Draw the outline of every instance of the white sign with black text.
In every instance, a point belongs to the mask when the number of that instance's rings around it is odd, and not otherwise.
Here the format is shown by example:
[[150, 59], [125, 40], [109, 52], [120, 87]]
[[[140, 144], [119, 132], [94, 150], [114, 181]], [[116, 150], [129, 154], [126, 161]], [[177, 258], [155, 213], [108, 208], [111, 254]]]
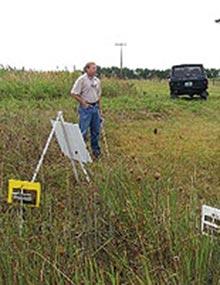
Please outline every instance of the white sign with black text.
[[205, 205], [203, 205], [202, 208], [202, 219], [201, 226], [202, 234], [210, 235], [215, 236], [220, 236], [220, 209], [215, 208]]

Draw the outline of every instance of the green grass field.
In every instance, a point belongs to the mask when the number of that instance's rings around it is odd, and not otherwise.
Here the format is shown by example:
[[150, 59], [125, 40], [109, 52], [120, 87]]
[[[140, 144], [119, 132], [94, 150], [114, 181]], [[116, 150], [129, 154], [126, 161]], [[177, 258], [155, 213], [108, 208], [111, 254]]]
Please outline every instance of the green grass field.
[[174, 284], [187, 285], [220, 285], [220, 240], [201, 235], [200, 226], [201, 205], [206, 204], [220, 209], [220, 86], [210, 84], [210, 97], [208, 101], [179, 99], [170, 100], [167, 82], [149, 81], [133, 81], [103, 80], [103, 106], [105, 117], [105, 126], [111, 155], [109, 159], [103, 154], [101, 160], [91, 165], [90, 171], [94, 181], [91, 185], [76, 185], [70, 163], [61, 153], [54, 138], [38, 178], [42, 185], [41, 207], [37, 209], [25, 208], [25, 223], [22, 237], [19, 237], [19, 207], [7, 205], [7, 186], [9, 178], [30, 180], [41, 152], [51, 128], [49, 119], [56, 117], [57, 111], [63, 110], [66, 121], [77, 121], [76, 103], [68, 94], [73, 80], [78, 76], [66, 72], [54, 73], [2, 72], [0, 76], [0, 208], [0, 284], [15, 285], [62, 284], [153, 285]]

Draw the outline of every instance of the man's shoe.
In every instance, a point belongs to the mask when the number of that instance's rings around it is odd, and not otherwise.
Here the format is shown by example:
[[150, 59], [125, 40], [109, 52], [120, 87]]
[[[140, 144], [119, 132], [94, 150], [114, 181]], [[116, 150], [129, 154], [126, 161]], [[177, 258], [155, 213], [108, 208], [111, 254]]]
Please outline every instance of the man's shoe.
[[94, 151], [93, 154], [94, 159], [96, 160], [100, 158], [101, 154], [101, 152]]

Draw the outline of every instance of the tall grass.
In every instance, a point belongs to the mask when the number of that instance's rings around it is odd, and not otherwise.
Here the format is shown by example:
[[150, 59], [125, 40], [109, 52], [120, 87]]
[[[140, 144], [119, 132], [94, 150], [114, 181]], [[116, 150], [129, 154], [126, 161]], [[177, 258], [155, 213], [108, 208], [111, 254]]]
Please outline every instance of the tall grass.
[[[211, 87], [210, 100], [206, 102], [198, 100], [181, 100], [173, 101], [169, 99], [166, 83], [135, 81], [129, 82], [117, 81], [103, 80], [104, 90], [103, 106], [106, 119], [106, 131], [111, 154], [109, 159], [104, 156], [90, 167], [93, 183], [76, 185], [69, 161], [62, 156], [55, 139], [51, 145], [38, 178], [43, 187], [40, 209], [26, 208], [23, 236], [19, 238], [18, 231], [19, 219], [17, 206], [8, 206], [6, 202], [7, 192], [7, 182], [9, 178], [30, 179], [51, 127], [49, 120], [56, 115], [56, 111], [62, 109], [67, 120], [76, 121], [75, 103], [68, 95], [68, 91], [74, 79], [74, 75], [65, 73], [49, 74], [10, 74], [6, 73], [0, 82], [1, 97], [0, 106], [0, 130], [1, 134], [0, 147], [0, 239], [0, 284], [147, 284], [184, 284], [218, 284], [220, 279], [220, 253], [219, 240], [200, 235], [200, 210], [203, 203], [220, 208], [219, 192], [220, 188], [219, 117], [219, 86]], [[17, 82], [14, 86], [27, 85], [24, 89], [8, 87], [13, 81], [11, 77]], [[42, 82], [49, 88], [42, 92], [40, 86]], [[38, 86], [33, 92], [33, 81]], [[27, 88], [27, 95], [23, 92]]]

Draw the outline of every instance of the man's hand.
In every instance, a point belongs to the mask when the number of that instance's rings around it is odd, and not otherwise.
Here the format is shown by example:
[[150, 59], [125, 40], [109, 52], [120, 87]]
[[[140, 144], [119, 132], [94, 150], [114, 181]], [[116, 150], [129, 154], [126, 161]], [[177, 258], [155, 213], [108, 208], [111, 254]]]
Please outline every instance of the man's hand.
[[99, 110], [99, 114], [101, 118], [104, 118], [104, 114], [103, 114], [102, 110]]
[[87, 108], [90, 106], [86, 101], [81, 98], [82, 97], [76, 94], [72, 93], [71, 93], [71, 97], [72, 96], [79, 102], [82, 107]]
[[83, 101], [81, 103], [82, 107], [87, 108], [90, 106], [87, 102]]

